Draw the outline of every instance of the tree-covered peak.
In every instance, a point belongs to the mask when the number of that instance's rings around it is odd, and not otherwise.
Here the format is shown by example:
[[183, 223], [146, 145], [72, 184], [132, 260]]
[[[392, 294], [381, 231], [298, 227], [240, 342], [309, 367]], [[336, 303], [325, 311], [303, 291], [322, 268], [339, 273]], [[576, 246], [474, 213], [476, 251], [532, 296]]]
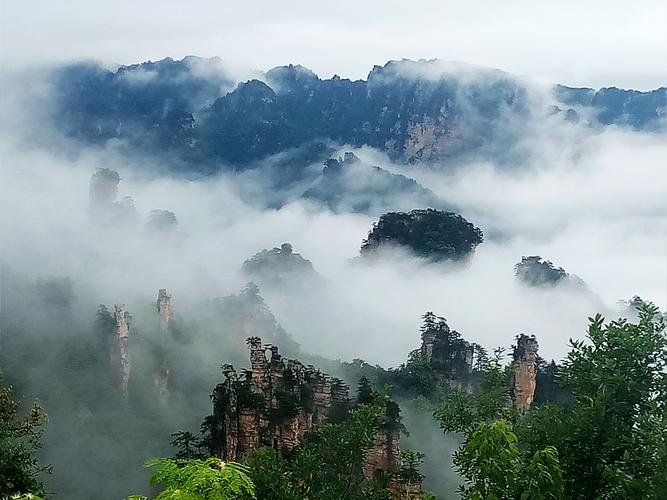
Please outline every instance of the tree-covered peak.
[[374, 224], [366, 240], [362, 243], [361, 252], [362, 256], [371, 255], [381, 248], [391, 246], [404, 247], [418, 256], [436, 261], [455, 260], [463, 260], [471, 256], [477, 246], [483, 242], [483, 232], [458, 214], [427, 208], [429, 209], [416, 209], [409, 212], [390, 212], [385, 214]]

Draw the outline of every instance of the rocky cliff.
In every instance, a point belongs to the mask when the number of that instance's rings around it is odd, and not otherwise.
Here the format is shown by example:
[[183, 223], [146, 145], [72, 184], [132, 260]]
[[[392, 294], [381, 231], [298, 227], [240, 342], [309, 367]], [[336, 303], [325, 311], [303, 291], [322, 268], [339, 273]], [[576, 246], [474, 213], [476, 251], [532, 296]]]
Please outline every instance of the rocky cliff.
[[514, 366], [513, 379], [513, 393], [515, 405], [519, 408], [524, 409], [530, 407], [534, 400], [536, 387], [537, 371], [537, 357], [538, 343], [534, 336], [530, 336], [522, 334], [516, 337], [516, 344], [513, 351]]
[[111, 358], [112, 364], [116, 369], [119, 376], [120, 388], [123, 395], [127, 397], [131, 370], [131, 359], [129, 347], [130, 319], [130, 315], [125, 309], [125, 305], [114, 305], [115, 334], [114, 341], [112, 345]]
[[447, 384], [452, 388], [472, 392], [476, 389], [480, 374], [474, 370], [477, 351], [476, 344], [471, 343], [462, 338], [460, 333], [450, 328], [444, 318], [435, 316], [431, 311], [424, 315], [424, 320], [421, 330], [422, 343], [420, 349], [421, 354], [427, 359], [439, 383]]
[[[217, 385], [212, 395], [214, 413], [204, 422], [211, 434], [211, 453], [225, 460], [243, 461], [252, 450], [262, 447], [271, 447], [284, 457], [290, 457], [302, 443], [306, 435], [318, 424], [343, 422], [352, 403], [349, 397], [349, 387], [341, 380], [327, 375], [311, 366], [306, 366], [296, 360], [285, 360], [276, 347], [262, 343], [259, 337], [251, 337], [247, 341], [251, 366], [240, 374], [230, 365], [223, 366], [224, 381]], [[401, 465], [400, 450], [400, 426], [396, 425], [399, 406], [390, 402], [385, 408], [384, 423], [376, 434], [374, 446], [368, 450], [363, 462], [363, 471], [367, 478], [373, 478], [380, 470], [394, 474], [398, 473]], [[394, 481], [390, 486], [391, 492], [404, 494], [401, 498], [416, 498], [416, 491], [421, 492], [421, 484], [408, 487], [400, 481]]]
[[531, 129], [531, 124], [549, 114], [549, 105], [566, 124], [584, 117], [591, 126], [619, 125], [641, 130], [664, 130], [667, 89], [662, 88], [647, 92], [609, 88], [597, 90], [555, 86], [552, 92], [537, 95], [529, 83], [506, 72], [434, 60], [394, 61], [372, 68], [366, 80], [353, 81], [336, 76], [324, 80], [305, 68], [292, 65], [246, 74], [255, 78], [238, 82], [225, 73], [220, 60], [189, 57], [177, 62], [172, 59], [120, 67], [115, 72], [94, 64], [76, 64], [57, 69], [52, 77], [55, 97], [53, 117], [58, 130], [87, 144], [102, 145], [111, 140], [122, 141], [124, 151], [165, 153], [179, 166], [202, 172], [249, 166], [270, 155], [316, 143], [334, 143], [379, 148], [393, 160], [408, 163], [464, 159], [473, 155], [510, 163], [521, 156], [512, 150]]
[[275, 346], [263, 344], [259, 337], [252, 337], [247, 340], [250, 357], [250, 367], [239, 375], [231, 365], [225, 365], [223, 372], [225, 380], [215, 388], [213, 395], [213, 413], [212, 417], [213, 453], [226, 460], [243, 460], [249, 451], [261, 447], [272, 447], [285, 456], [299, 446], [305, 434], [312, 429], [313, 424], [340, 421], [344, 416], [349, 404], [347, 386], [339, 379], [331, 378], [310, 366], [305, 366], [297, 360], [284, 360]]
[[162, 348], [156, 351], [154, 382], [159, 399], [163, 401], [167, 399], [169, 392], [168, 386], [170, 369], [169, 364], [164, 348], [164, 341], [168, 340], [173, 333], [173, 325], [174, 311], [171, 302], [171, 296], [167, 294], [166, 289], [160, 289], [158, 293], [158, 297], [156, 302], [159, 325], [159, 329], [162, 336]]

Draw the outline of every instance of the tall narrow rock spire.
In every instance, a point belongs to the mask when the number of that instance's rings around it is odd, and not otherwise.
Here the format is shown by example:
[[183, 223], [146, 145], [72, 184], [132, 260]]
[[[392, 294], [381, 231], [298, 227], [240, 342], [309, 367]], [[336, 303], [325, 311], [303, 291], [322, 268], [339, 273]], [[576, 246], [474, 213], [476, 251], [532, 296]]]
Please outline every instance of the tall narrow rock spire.
[[115, 343], [112, 352], [112, 362], [117, 366], [120, 378], [120, 388], [123, 395], [127, 397], [131, 366], [131, 361], [129, 347], [130, 315], [125, 309], [125, 305], [114, 305], [115, 335]]
[[517, 342], [513, 353], [514, 363], [513, 384], [514, 402], [517, 407], [523, 409], [530, 407], [534, 399], [536, 387], [537, 367], [537, 359], [538, 343], [534, 336], [530, 336], [523, 334], [516, 337]]
[[166, 402], [169, 393], [168, 388], [170, 371], [167, 356], [166, 347], [164, 344], [172, 333], [172, 327], [174, 312], [171, 302], [171, 296], [167, 294], [166, 289], [160, 289], [158, 293], [158, 297], [156, 301], [159, 325], [162, 340], [157, 355], [156, 365], [154, 373], [154, 383], [158, 396], [162, 402]]
[[171, 296], [167, 294], [166, 289], [160, 289], [158, 294], [157, 303], [157, 307], [160, 325], [160, 331], [166, 335], [171, 333], [171, 325], [174, 313], [171, 302]]

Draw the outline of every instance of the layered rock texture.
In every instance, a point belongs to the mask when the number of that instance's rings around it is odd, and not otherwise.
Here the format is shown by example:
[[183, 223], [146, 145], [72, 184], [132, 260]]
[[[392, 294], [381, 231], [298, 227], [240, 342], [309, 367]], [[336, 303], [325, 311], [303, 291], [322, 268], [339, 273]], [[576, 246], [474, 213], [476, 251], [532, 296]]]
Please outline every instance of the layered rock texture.
[[252, 337], [247, 340], [250, 353], [250, 367], [239, 376], [231, 365], [225, 365], [223, 372], [226, 379], [215, 388], [213, 395], [212, 433], [214, 454], [225, 460], [243, 460], [251, 450], [261, 447], [272, 447], [282, 454], [287, 455], [298, 447], [306, 433], [312, 429], [313, 423], [340, 422], [344, 417], [349, 405], [348, 388], [341, 380], [329, 377], [310, 366], [306, 366], [295, 360], [284, 360], [276, 347], [263, 344], [259, 337]]
[[[240, 374], [230, 365], [223, 366], [224, 381], [216, 386], [212, 396], [214, 413], [204, 422], [211, 434], [211, 453], [225, 460], [243, 461], [252, 450], [262, 447], [270, 447], [286, 458], [293, 454], [316, 424], [343, 422], [352, 403], [349, 397], [349, 388], [342, 380], [329, 376], [310, 366], [306, 366], [296, 360], [285, 360], [276, 347], [262, 343], [259, 337], [251, 337], [247, 341], [251, 366]], [[385, 407], [384, 424], [377, 432], [374, 445], [367, 453], [363, 462], [363, 471], [367, 478], [373, 478], [380, 470], [395, 474], [400, 470], [400, 426], [391, 424], [395, 421], [390, 412], [398, 412], [397, 404], [393, 403]], [[400, 481], [395, 481], [389, 486], [393, 492], [403, 494], [402, 498], [416, 498], [421, 492], [421, 483], [407, 485]]]
[[112, 346], [111, 357], [112, 364], [117, 370], [119, 377], [120, 385], [120, 389], [123, 395], [127, 397], [131, 370], [131, 359], [129, 347], [130, 325], [130, 315], [125, 309], [125, 305], [114, 305], [115, 334], [114, 341]]
[[479, 379], [479, 370], [476, 362], [479, 357], [480, 348], [477, 344], [471, 343], [462, 338], [460, 333], [450, 328], [444, 318], [436, 316], [431, 312], [424, 314], [424, 321], [421, 331], [422, 343], [420, 349], [421, 354], [429, 363], [439, 383], [448, 384], [451, 388], [472, 392], [476, 389]]
[[164, 335], [171, 335], [171, 329], [174, 316], [174, 311], [171, 302], [171, 296], [167, 294], [166, 289], [160, 289], [158, 293], [157, 304], [156, 302], [159, 320], [160, 330]]
[[[160, 334], [161, 332], [163, 343], [168, 340], [173, 334], [173, 328], [174, 311], [171, 302], [171, 296], [167, 294], [166, 289], [160, 289], [158, 293], [158, 297], [156, 302]], [[170, 371], [169, 364], [164, 348], [156, 350], [156, 366], [154, 376], [154, 382], [159, 398], [163, 401], [167, 399], [169, 392], [168, 388]]]
[[514, 367], [513, 377], [512, 381], [514, 402], [517, 407], [523, 409], [530, 407], [534, 400], [537, 382], [538, 343], [534, 336], [530, 336], [522, 334], [516, 337], [516, 344], [513, 351]]

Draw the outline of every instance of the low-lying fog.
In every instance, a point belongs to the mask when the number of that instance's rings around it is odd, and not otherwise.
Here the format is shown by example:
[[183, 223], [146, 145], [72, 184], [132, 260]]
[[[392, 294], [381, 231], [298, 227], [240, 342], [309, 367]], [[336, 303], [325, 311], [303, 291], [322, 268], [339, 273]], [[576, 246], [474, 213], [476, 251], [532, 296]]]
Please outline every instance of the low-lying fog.
[[[527, 143], [528, 165], [515, 169], [475, 163], [450, 171], [412, 169], [407, 173], [459, 208], [463, 216], [484, 230], [486, 242], [479, 246], [471, 263], [459, 266], [430, 264], [399, 252], [387, 252], [380, 261], [369, 263], [357, 259], [361, 242], [374, 222], [372, 217], [356, 214], [334, 214], [304, 202], [294, 202], [275, 210], [262, 210], [243, 203], [226, 176], [196, 180], [151, 176], [110, 151], [83, 151], [71, 161], [6, 137], [0, 149], [0, 237], [1, 259], [14, 270], [35, 277], [72, 277], [79, 300], [92, 308], [101, 303], [153, 301], [158, 288], [167, 288], [182, 311], [194, 300], [235, 293], [247, 280], [238, 272], [243, 261], [262, 249], [290, 242], [324, 278], [322, 286], [291, 290], [289, 297], [276, 290], [261, 290], [276, 318], [310, 352], [343, 359], [361, 358], [385, 365], [399, 364], [418, 343], [419, 316], [429, 309], [444, 317], [469, 340], [491, 347], [510, 344], [517, 333], [534, 333], [539, 339], [542, 357], [559, 359], [567, 350], [567, 338], [583, 336], [588, 317], [599, 311], [612, 315], [620, 310], [616, 301], [638, 295], [664, 308], [667, 303], [667, 208], [665, 199], [667, 146], [663, 137], [611, 129], [599, 133], [576, 127], [577, 133], [544, 129]], [[110, 167], [121, 174], [118, 199], [131, 195], [136, 206], [136, 221], [101, 220], [88, 210], [88, 182], [98, 167]], [[512, 268], [525, 255], [539, 255], [585, 280], [591, 292], [564, 287], [544, 290], [530, 289], [516, 282]], [[151, 209], [170, 209], [179, 220], [176, 234], [153, 236], [143, 227]], [[367, 162], [398, 170], [380, 153], [366, 148], [354, 152]]]

